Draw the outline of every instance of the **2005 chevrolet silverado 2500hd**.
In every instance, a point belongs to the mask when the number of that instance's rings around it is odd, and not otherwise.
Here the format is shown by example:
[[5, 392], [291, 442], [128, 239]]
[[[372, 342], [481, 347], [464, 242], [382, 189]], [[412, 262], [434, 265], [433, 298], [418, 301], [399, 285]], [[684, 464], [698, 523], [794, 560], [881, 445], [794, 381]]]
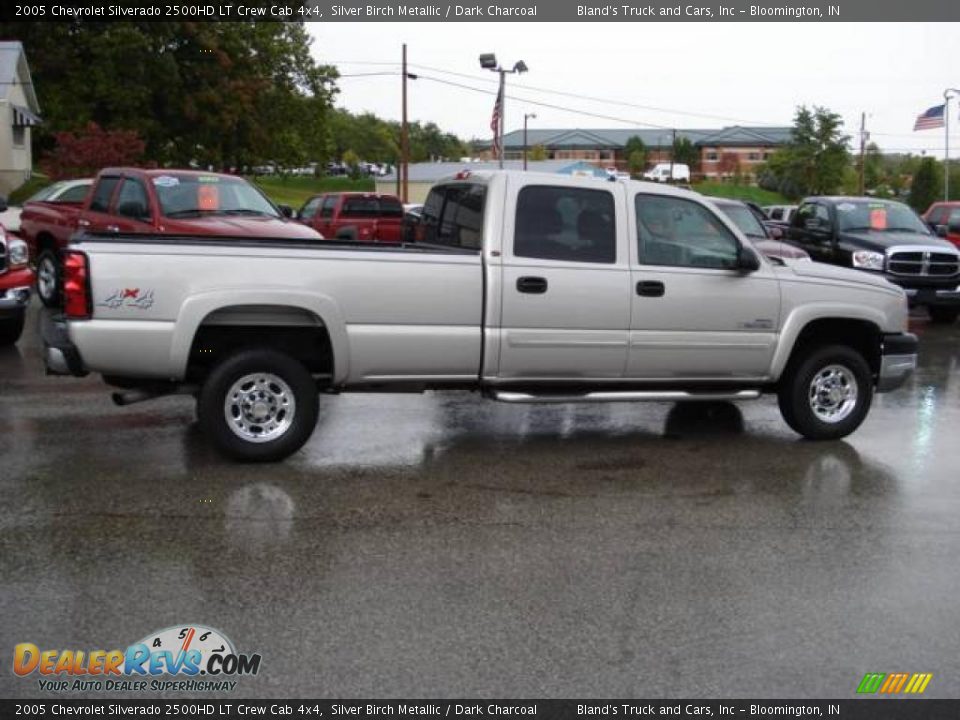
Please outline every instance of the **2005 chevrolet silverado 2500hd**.
[[434, 187], [424, 205], [424, 241], [411, 245], [327, 244], [190, 237], [78, 236], [65, 256], [65, 319], [44, 326], [47, 365], [51, 372], [81, 374], [94, 370], [123, 391], [114, 395], [120, 405], [175, 391], [196, 395], [201, 428], [223, 452], [243, 460], [277, 460], [299, 449], [315, 428], [320, 392], [470, 389], [505, 402], [573, 402], [649, 400], [748, 399], [775, 391], [786, 423], [808, 439], [836, 439], [856, 430], [869, 410], [873, 392], [898, 388], [916, 366], [917, 340], [907, 332], [907, 304], [903, 290], [882, 277], [809, 261], [772, 260], [761, 257], [734, 225], [700, 195], [664, 185], [513, 172], [463, 173]]

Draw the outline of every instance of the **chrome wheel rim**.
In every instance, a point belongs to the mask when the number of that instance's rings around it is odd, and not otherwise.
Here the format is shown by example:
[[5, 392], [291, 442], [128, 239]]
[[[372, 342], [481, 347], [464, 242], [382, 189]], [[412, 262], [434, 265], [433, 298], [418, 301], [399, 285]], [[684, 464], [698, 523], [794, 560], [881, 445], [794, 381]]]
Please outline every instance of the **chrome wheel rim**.
[[851, 414], [856, 406], [858, 395], [858, 383], [852, 371], [841, 365], [828, 365], [817, 372], [810, 383], [808, 396], [811, 410], [819, 420], [831, 424], [841, 422]]
[[272, 441], [282, 436], [290, 429], [295, 416], [296, 404], [292, 390], [286, 382], [278, 376], [271, 373], [253, 373], [241, 377], [232, 385], [227, 394], [224, 405], [225, 420], [233, 433], [246, 442], [260, 443]]
[[56, 268], [52, 259], [48, 256], [42, 258], [38, 264], [37, 273], [37, 286], [39, 294], [45, 299], [51, 299], [54, 295], [56, 290], [57, 276]]

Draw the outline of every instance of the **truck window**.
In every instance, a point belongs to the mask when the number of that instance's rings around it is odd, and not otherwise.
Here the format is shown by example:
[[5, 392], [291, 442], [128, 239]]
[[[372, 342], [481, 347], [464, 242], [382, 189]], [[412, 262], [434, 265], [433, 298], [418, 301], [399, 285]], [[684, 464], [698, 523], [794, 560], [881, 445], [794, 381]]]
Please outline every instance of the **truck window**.
[[355, 217], [374, 218], [378, 216], [379, 212], [379, 203], [376, 198], [358, 197], [347, 197], [344, 202], [340, 212], [340, 217]]
[[92, 211], [106, 213], [109, 211], [109, 205], [114, 191], [120, 179], [119, 177], [103, 177], [97, 182], [89, 209]]
[[130, 178], [125, 178], [121, 185], [116, 204], [116, 213], [121, 216], [142, 220], [149, 217], [149, 203], [145, 189], [140, 181]]
[[62, 203], [81, 203], [85, 200], [90, 188], [89, 184], [84, 184], [69, 188], [59, 195], [55, 202]]
[[389, 197], [380, 197], [380, 216], [384, 218], [402, 218], [404, 214], [403, 206], [398, 199]]
[[635, 202], [640, 264], [652, 265], [721, 269], [736, 267], [740, 244], [719, 219], [703, 205], [686, 199], [667, 196], [637, 194]]
[[616, 232], [615, 207], [612, 194], [606, 191], [557, 186], [526, 186], [518, 194], [514, 242], [514, 256], [521, 257], [592, 263], [614, 263], [616, 259]]
[[320, 218], [330, 218], [333, 216], [336, 205], [337, 204], [338, 196], [334, 195], [324, 196], [320, 211]]
[[299, 219], [304, 220], [310, 220], [314, 217], [321, 202], [322, 198], [317, 197], [309, 200], [301, 209], [299, 213]]
[[482, 230], [485, 195], [485, 185], [452, 185], [436, 187], [431, 190], [425, 202], [420, 223], [423, 230], [423, 243], [445, 245], [467, 249], [480, 250], [482, 243]]

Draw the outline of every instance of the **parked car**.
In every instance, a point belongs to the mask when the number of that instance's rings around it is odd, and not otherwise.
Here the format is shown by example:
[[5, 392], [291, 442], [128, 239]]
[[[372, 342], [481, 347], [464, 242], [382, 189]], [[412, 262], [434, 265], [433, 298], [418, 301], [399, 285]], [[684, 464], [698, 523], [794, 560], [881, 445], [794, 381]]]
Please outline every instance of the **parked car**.
[[769, 220], [787, 226], [789, 225], [798, 206], [796, 205], [768, 205], [761, 208]]
[[866, 197], [811, 197], [804, 200], [793, 217], [788, 236], [789, 241], [805, 249], [814, 260], [854, 268], [886, 279], [904, 289], [911, 305], [925, 306], [932, 320], [938, 323], [953, 323], [960, 314], [960, 251], [949, 243], [933, 235], [913, 210], [903, 203]]
[[410, 243], [422, 240], [420, 233], [420, 229], [423, 213], [423, 204], [412, 203], [404, 204], [404, 214], [402, 230], [402, 241], [405, 243]]
[[78, 229], [104, 233], [143, 234], [173, 236], [192, 235], [323, 240], [319, 234], [288, 219], [293, 210], [273, 204], [260, 190], [241, 177], [191, 170], [109, 168], [100, 172], [83, 203], [38, 201], [25, 204], [21, 220], [21, 234], [30, 246], [37, 268], [37, 292], [45, 306], [56, 306], [60, 301], [61, 273], [60, 252]]
[[754, 246], [768, 258], [803, 260], [811, 260], [810, 255], [805, 251], [797, 247], [784, 242], [779, 237], [774, 237], [772, 231], [765, 226], [761, 220], [762, 214], [748, 204], [737, 200], [718, 198], [710, 198], [715, 206], [734, 223], [743, 234], [749, 238]]
[[956, 201], [949, 202], [938, 202], [931, 205], [923, 216], [924, 220], [933, 232], [939, 236], [944, 238], [960, 249], [960, 202]]
[[56, 222], [70, 214], [69, 208], [80, 209], [93, 182], [92, 178], [83, 178], [55, 182], [40, 190], [26, 200], [21, 208], [11, 208], [3, 216], [3, 224], [7, 231], [18, 233], [22, 231], [22, 217], [24, 210], [27, 210], [28, 222], [36, 222], [38, 217], [42, 217], [49, 211], [56, 216], [52, 221]]
[[401, 243], [404, 211], [401, 201], [394, 195], [354, 192], [338, 192], [312, 196], [297, 213], [297, 219], [303, 224], [315, 229], [325, 237], [372, 243]]
[[[33, 271], [29, 268], [29, 252], [27, 244], [22, 240], [8, 233], [0, 226], [0, 346], [13, 344], [20, 338], [24, 325], [26, 309], [29, 303], [34, 277]], [[0, 213], [7, 209], [7, 202], [0, 198]]]
[[[917, 338], [908, 333], [905, 292], [880, 276], [809, 262], [776, 265], [756, 253], [737, 227], [698, 194], [648, 183], [606, 181], [538, 172], [464, 172], [433, 187], [424, 205], [424, 243], [347, 248], [342, 245], [283, 246], [221, 238], [179, 252], [177, 238], [79, 235], [66, 255], [65, 322], [45, 313], [45, 359], [51, 373], [98, 373], [121, 390], [114, 398], [121, 405], [172, 393], [196, 395], [200, 428], [222, 452], [242, 460], [279, 460], [300, 448], [314, 430], [319, 408], [318, 392], [464, 390], [507, 403], [556, 403], [658, 400], [744, 400], [776, 391], [784, 420], [809, 439], [838, 439], [854, 431], [866, 416], [874, 394], [899, 387], [916, 367]], [[138, 302], [143, 292], [162, 301]]]
[[658, 163], [650, 170], [643, 174], [644, 179], [659, 182], [669, 182], [690, 181], [690, 173], [689, 166], [685, 164], [675, 163]]

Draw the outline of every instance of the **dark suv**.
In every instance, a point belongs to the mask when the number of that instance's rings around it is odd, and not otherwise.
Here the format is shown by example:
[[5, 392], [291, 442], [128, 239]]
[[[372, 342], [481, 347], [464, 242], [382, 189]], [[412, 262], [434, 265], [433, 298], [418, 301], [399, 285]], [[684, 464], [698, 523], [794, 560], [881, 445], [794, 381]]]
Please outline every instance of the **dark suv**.
[[807, 251], [814, 260], [882, 274], [891, 282], [900, 286], [906, 291], [910, 304], [925, 306], [934, 322], [953, 323], [960, 314], [960, 252], [951, 244], [933, 235], [914, 211], [902, 203], [865, 197], [811, 197], [804, 200], [794, 215], [788, 231], [788, 240]]

